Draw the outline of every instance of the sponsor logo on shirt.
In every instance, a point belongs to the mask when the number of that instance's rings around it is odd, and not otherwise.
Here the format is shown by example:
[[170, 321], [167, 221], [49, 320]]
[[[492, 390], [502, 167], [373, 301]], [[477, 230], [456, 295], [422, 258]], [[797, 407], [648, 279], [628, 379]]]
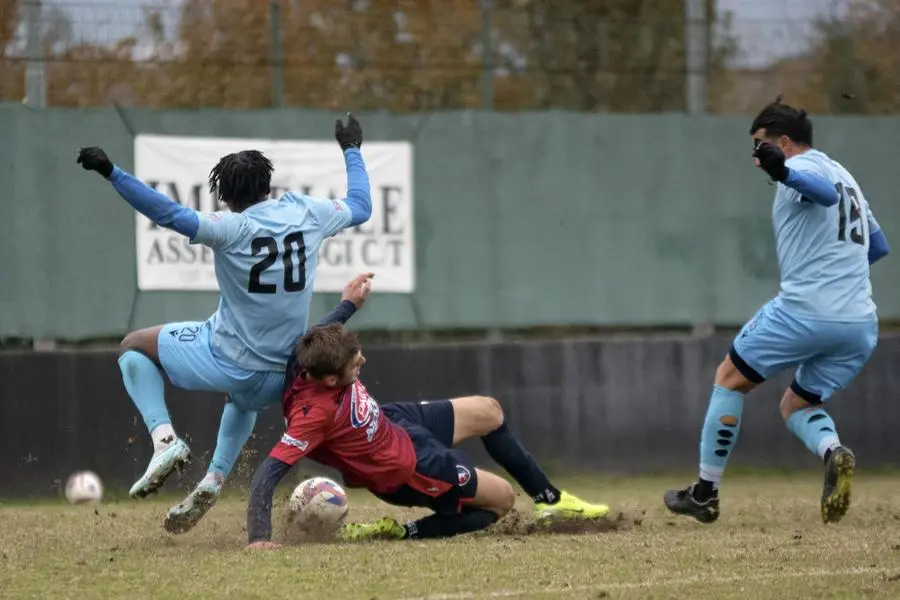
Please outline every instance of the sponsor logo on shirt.
[[298, 440], [292, 437], [286, 433], [282, 435], [280, 442], [284, 444], [296, 447], [301, 451], [304, 451], [308, 448], [309, 444], [307, 441], [302, 440]]
[[364, 386], [358, 381], [352, 385], [350, 410], [351, 424], [353, 428], [358, 429], [366, 427], [367, 441], [371, 442], [378, 428], [380, 419], [380, 409], [377, 403], [368, 393]]

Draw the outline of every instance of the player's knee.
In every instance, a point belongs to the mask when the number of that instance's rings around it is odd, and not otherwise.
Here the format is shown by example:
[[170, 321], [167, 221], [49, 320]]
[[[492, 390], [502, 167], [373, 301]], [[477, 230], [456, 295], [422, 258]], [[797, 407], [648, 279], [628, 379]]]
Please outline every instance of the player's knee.
[[716, 371], [715, 380], [715, 384], [719, 386], [727, 389], [744, 393], [748, 392], [756, 386], [744, 376], [731, 360], [730, 356], [726, 355], [725, 359], [721, 362]]
[[142, 353], [152, 360], [156, 361], [157, 353], [157, 336], [153, 330], [145, 329], [131, 332], [124, 337], [120, 343], [119, 350], [120, 356], [129, 351], [136, 351]]
[[119, 353], [120, 355], [132, 350], [141, 350], [141, 336], [139, 331], [135, 331], [127, 334], [121, 341], [119, 347]]
[[496, 430], [504, 424], [504, 415], [503, 410], [500, 404], [495, 398], [487, 396], [479, 396], [481, 421], [486, 433]]
[[784, 421], [786, 421], [796, 412], [808, 408], [811, 404], [796, 394], [791, 389], [787, 389], [782, 398], [780, 404], [780, 412]]
[[492, 510], [494, 512], [501, 518], [510, 512], [514, 508], [516, 497], [515, 492], [511, 484], [504, 481], [505, 485], [499, 490], [496, 503]]

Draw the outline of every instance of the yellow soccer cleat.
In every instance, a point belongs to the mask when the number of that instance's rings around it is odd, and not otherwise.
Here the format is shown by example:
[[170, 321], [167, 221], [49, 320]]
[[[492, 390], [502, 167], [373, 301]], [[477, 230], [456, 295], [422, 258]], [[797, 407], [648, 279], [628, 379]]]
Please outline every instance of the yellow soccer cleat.
[[406, 528], [396, 520], [390, 517], [384, 517], [372, 523], [348, 523], [342, 526], [338, 533], [339, 537], [345, 541], [394, 540], [403, 539], [406, 535]]
[[538, 520], [549, 519], [575, 519], [592, 520], [606, 517], [609, 512], [609, 506], [588, 503], [565, 491], [561, 491], [559, 502], [554, 504], [538, 503], [534, 506]]

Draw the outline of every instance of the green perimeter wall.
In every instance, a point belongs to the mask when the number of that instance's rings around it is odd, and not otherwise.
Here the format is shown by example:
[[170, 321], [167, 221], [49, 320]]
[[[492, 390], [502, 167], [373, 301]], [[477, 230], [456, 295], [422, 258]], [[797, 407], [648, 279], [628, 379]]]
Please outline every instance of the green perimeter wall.
[[[528, 327], [538, 325], [630, 325], [739, 324], [778, 289], [778, 276], [770, 219], [773, 189], [751, 163], [747, 118], [673, 115], [592, 115], [557, 112], [503, 114], [455, 112], [425, 115], [361, 114], [367, 140], [408, 140], [413, 141], [417, 288], [413, 295], [377, 295], [353, 324], [366, 328]], [[101, 145], [125, 169], [133, 169], [133, 136], [138, 133], [305, 139], [329, 139], [335, 114], [300, 110], [247, 111], [42, 110], [0, 105], [0, 177], [3, 207], [0, 277], [0, 336], [72, 340], [119, 335], [136, 327], [176, 320], [204, 319], [216, 308], [216, 293], [137, 292], [133, 210], [100, 178], [85, 173], [73, 162], [79, 145]], [[816, 118], [816, 145], [843, 162], [855, 174], [890, 240], [900, 228], [895, 145], [900, 141], [900, 118], [839, 118]], [[900, 319], [900, 288], [892, 258], [874, 268], [875, 296], [883, 319]], [[314, 300], [313, 315], [329, 309], [337, 296], [319, 293]]]

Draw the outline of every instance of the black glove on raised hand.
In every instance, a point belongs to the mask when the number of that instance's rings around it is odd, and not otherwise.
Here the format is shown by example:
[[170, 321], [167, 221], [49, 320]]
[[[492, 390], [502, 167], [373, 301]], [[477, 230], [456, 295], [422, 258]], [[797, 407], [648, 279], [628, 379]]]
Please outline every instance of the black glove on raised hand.
[[335, 138], [343, 151], [352, 148], [360, 148], [363, 142], [363, 134], [362, 129], [359, 123], [352, 114], [347, 113], [348, 121], [345, 127], [340, 119], [336, 120], [335, 127]]
[[104, 177], [108, 179], [113, 172], [114, 166], [102, 149], [98, 147], [90, 147], [86, 148], [80, 148], [77, 159], [77, 163], [81, 164], [82, 168], [86, 170], [95, 171]]
[[784, 182], [788, 175], [789, 171], [785, 164], [785, 156], [782, 150], [775, 145], [767, 142], [762, 142], [754, 151], [753, 156], [759, 160], [760, 168], [766, 172], [774, 181], [780, 182]]

